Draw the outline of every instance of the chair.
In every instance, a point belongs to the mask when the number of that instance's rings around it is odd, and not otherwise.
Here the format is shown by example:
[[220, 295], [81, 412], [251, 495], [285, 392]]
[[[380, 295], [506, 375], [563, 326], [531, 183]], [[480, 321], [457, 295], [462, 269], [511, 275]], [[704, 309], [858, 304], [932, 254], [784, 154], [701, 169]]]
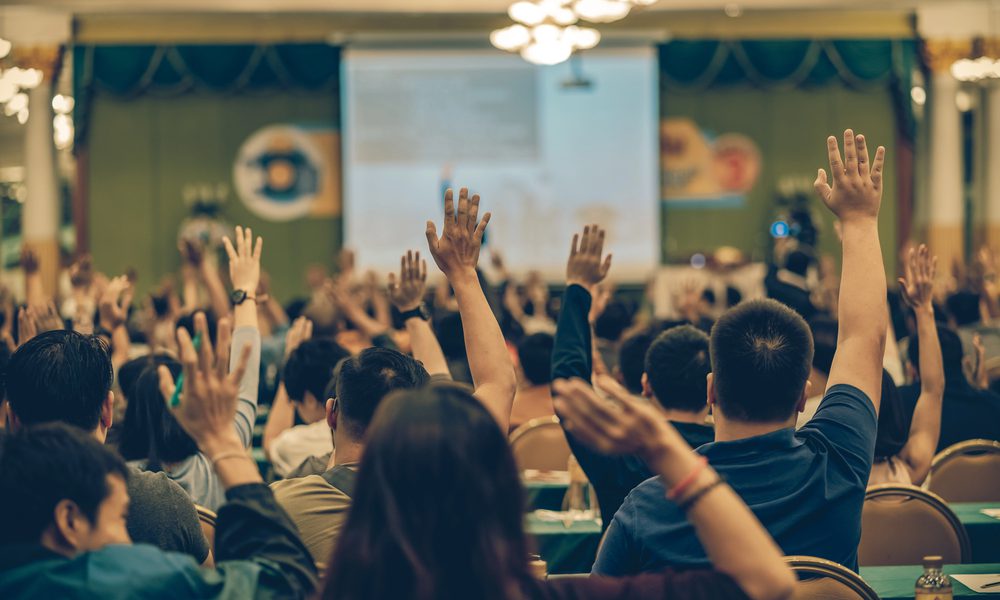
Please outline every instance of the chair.
[[924, 487], [950, 502], [1000, 502], [1000, 442], [981, 439], [973, 439], [954, 444], [937, 454], [933, 459], [928, 480]]
[[195, 507], [200, 525], [205, 538], [208, 540], [210, 548], [214, 549], [214, 541], [217, 516], [215, 512], [205, 507], [196, 504]]
[[821, 558], [806, 556], [787, 556], [784, 560], [800, 579], [804, 575], [811, 577], [798, 582], [793, 597], [796, 600], [879, 600], [877, 593], [856, 573], [834, 562]]
[[955, 514], [939, 496], [914, 486], [888, 484], [870, 487], [866, 492], [862, 515], [862, 531], [859, 549], [859, 563], [863, 566], [920, 565], [924, 556], [941, 554], [946, 564], [965, 563], [971, 558], [970, 542], [966, 530]]
[[557, 416], [552, 416], [533, 419], [519, 427], [510, 435], [510, 443], [519, 471], [531, 469], [543, 471], [566, 471], [571, 452]]

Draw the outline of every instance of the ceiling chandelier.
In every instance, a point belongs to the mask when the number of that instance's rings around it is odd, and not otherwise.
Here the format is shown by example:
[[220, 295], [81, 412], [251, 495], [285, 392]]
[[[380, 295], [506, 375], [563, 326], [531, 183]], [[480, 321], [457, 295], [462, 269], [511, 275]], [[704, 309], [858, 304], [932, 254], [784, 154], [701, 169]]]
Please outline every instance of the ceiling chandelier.
[[507, 52], [519, 52], [523, 59], [534, 64], [553, 65], [565, 61], [576, 51], [590, 49], [599, 43], [602, 35], [594, 28], [577, 26], [578, 21], [583, 20], [596, 23], [607, 23], [619, 20], [627, 16], [633, 7], [652, 4], [657, 0], [520, 0], [509, 7], [508, 14], [515, 24], [492, 31], [490, 41], [496, 47]]
[[951, 73], [957, 80], [965, 82], [974, 82], [1000, 78], [1000, 43], [995, 42], [991, 43], [981, 38], [973, 40], [973, 50], [972, 55], [976, 58], [963, 58], [955, 61], [951, 66]]
[[[3, 107], [4, 114], [8, 116], [15, 116], [22, 125], [28, 121], [28, 97], [24, 90], [29, 90], [35, 88], [42, 82], [43, 74], [41, 70], [35, 69], [23, 69], [18, 66], [0, 70], [0, 103]], [[12, 45], [8, 40], [0, 39], [0, 59], [7, 57], [11, 53]]]

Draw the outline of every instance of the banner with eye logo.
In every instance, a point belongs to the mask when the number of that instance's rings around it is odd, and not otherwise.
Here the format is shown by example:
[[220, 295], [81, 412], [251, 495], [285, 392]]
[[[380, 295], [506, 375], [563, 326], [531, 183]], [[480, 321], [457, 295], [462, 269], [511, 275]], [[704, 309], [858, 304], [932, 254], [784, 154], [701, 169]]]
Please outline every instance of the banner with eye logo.
[[234, 186], [238, 196], [248, 210], [264, 220], [282, 222], [305, 218], [335, 217], [341, 214], [340, 132], [330, 127], [289, 124], [268, 125], [251, 134], [240, 147], [233, 165]]
[[745, 205], [747, 194], [751, 191], [761, 172], [761, 154], [755, 142], [744, 134], [726, 133], [716, 136], [702, 129], [691, 118], [665, 118], [660, 122], [661, 196], [666, 206], [673, 208], [690, 207], [707, 208], [740, 207]]

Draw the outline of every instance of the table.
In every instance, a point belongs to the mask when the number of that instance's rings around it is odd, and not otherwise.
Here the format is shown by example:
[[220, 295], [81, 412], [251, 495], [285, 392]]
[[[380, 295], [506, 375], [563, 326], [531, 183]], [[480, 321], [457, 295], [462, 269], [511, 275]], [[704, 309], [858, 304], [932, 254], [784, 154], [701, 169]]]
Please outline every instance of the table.
[[538, 553], [547, 564], [548, 574], [589, 573], [595, 559], [602, 532], [599, 519], [572, 522], [568, 528], [560, 521], [544, 521], [531, 514], [527, 514], [525, 524], [526, 532], [535, 539]]
[[[922, 572], [922, 566], [891, 566], [887, 567], [861, 567], [860, 574], [878, 594], [882, 600], [912, 600], [914, 596], [914, 584]], [[946, 565], [943, 570], [947, 574], [979, 574], [1000, 573], [1000, 564], [966, 564], [964, 565]], [[979, 598], [999, 598], [998, 594], [983, 594], [974, 592], [957, 581], [952, 579], [954, 599]]]
[[562, 505], [563, 499], [568, 489], [568, 483], [529, 480], [524, 482], [526, 497], [527, 511], [529, 512], [540, 509], [558, 511], [562, 509]]
[[1000, 563], [1000, 520], [981, 513], [981, 509], [992, 508], [1000, 508], [1000, 503], [992, 502], [990, 503], [954, 503], [949, 505], [956, 514], [964, 526], [969, 536], [972, 550], [972, 563]]

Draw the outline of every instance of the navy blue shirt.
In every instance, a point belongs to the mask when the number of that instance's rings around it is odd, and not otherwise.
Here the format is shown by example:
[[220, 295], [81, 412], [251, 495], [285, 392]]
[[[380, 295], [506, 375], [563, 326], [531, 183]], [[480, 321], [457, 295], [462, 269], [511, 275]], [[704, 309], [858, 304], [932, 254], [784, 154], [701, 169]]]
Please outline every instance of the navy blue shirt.
[[[878, 420], [872, 403], [865, 393], [850, 385], [836, 385], [829, 390], [812, 420], [800, 429], [788, 428], [741, 440], [708, 443], [697, 449], [739, 494], [787, 555], [806, 555], [826, 558], [857, 571], [857, 550], [860, 539], [862, 505], [872, 463]], [[666, 489], [660, 476], [645, 481], [630, 493], [612, 521], [592, 572], [603, 575], [616, 576], [661, 570], [666, 567], [702, 567], [711, 565], [686, 515], [665, 498]]]

